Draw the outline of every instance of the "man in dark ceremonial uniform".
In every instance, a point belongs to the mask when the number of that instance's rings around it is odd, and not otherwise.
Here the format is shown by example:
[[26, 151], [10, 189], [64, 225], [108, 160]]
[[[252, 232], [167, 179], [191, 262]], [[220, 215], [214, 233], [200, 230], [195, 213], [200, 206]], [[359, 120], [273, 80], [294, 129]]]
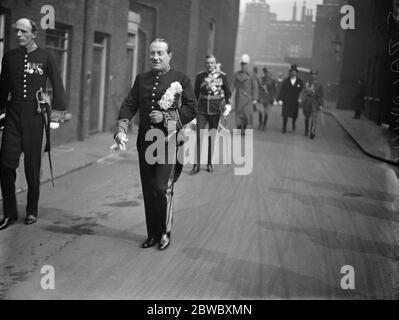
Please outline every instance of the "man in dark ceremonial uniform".
[[38, 214], [38, 205], [40, 189], [40, 173], [44, 124], [44, 118], [37, 110], [36, 92], [41, 89], [45, 90], [49, 78], [53, 88], [53, 108], [65, 111], [65, 91], [56, 64], [48, 52], [38, 47], [35, 41], [37, 34], [36, 24], [31, 20], [22, 18], [15, 23], [14, 27], [19, 47], [5, 54], [3, 58], [0, 79], [0, 110], [5, 110], [6, 116], [0, 155], [0, 176], [3, 199], [3, 210], [4, 218], [0, 223], [0, 230], [4, 229], [17, 220], [18, 216], [15, 192], [16, 170], [19, 166], [20, 154], [24, 152], [24, 166], [28, 189], [25, 224], [31, 224], [36, 222]]
[[296, 129], [296, 122], [298, 115], [299, 109], [299, 105], [301, 102], [300, 96], [303, 89], [304, 85], [302, 80], [298, 78], [298, 70], [296, 65], [292, 65], [289, 72], [289, 78], [285, 79], [281, 87], [278, 98], [279, 104], [282, 105], [283, 127], [282, 132], [286, 134], [288, 118], [292, 118], [292, 130], [295, 131]]
[[[145, 136], [152, 129], [159, 129], [163, 134], [163, 142], [168, 135], [167, 127], [171, 124], [175, 124], [178, 129], [195, 118], [196, 114], [196, 101], [193, 88], [189, 78], [184, 74], [170, 68], [170, 61], [172, 57], [172, 51], [168, 42], [163, 39], [155, 39], [150, 45], [150, 60], [153, 70], [138, 75], [131, 90], [121, 106], [118, 118], [118, 129], [115, 140], [120, 149], [124, 149], [128, 124], [139, 110], [140, 119], [137, 143], [140, 171], [144, 201], [148, 239], [142, 244], [142, 248], [154, 247], [159, 242], [159, 249], [163, 250], [169, 247], [173, 215], [173, 183], [178, 179], [182, 165], [175, 159], [167, 159], [166, 163], [161, 163], [158, 158], [154, 164], [154, 157], [146, 157], [146, 149], [155, 142], [146, 140]], [[181, 107], [176, 109], [165, 110], [161, 108], [160, 101], [171, 84], [177, 82], [181, 85], [182, 92], [180, 93]], [[166, 151], [170, 145], [166, 142]]]
[[276, 82], [273, 78], [271, 72], [269, 68], [265, 66], [263, 69], [264, 76], [261, 78], [260, 91], [260, 101], [263, 105], [263, 110], [259, 114], [259, 126], [258, 130], [266, 130], [267, 122], [272, 109], [273, 103], [276, 97], [277, 87]]
[[[217, 69], [216, 58], [212, 55], [207, 55], [205, 61], [206, 71], [203, 71], [197, 74], [195, 84], [195, 94], [198, 101], [197, 128], [197, 161], [190, 174], [195, 174], [200, 171], [201, 139], [203, 131], [208, 123], [210, 132], [208, 148], [208, 153], [207, 172], [213, 172], [212, 158], [216, 133], [219, 123], [221, 112], [225, 113], [226, 107], [230, 105], [230, 100], [231, 94], [225, 73]], [[231, 107], [226, 108], [231, 110]]]

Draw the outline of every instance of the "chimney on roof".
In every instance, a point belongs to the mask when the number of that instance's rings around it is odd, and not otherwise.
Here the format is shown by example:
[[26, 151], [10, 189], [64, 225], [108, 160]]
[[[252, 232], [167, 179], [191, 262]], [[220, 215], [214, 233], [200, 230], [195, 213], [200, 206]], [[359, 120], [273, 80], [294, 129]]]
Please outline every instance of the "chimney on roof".
[[297, 4], [296, 2], [294, 3], [293, 12], [292, 21], [296, 21], [297, 9]]
[[301, 21], [305, 21], [306, 11], [306, 1], [303, 2], [302, 12], [302, 16]]

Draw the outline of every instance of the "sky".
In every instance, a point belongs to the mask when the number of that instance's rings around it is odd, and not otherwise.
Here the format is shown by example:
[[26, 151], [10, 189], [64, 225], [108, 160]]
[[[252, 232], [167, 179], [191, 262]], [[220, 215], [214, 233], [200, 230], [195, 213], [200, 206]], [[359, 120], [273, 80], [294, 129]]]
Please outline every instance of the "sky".
[[[299, 19], [302, 11], [303, 0], [265, 0], [270, 5], [271, 11], [277, 14], [277, 20], [291, 20], [292, 18], [293, 6], [296, 1], [297, 3], [297, 19]], [[324, 0], [306, 0], [306, 7], [313, 10], [314, 16], [316, 12], [316, 8], [317, 4], [322, 4]], [[241, 0], [241, 11], [245, 10], [245, 6], [247, 2], [251, 2], [254, 0]]]

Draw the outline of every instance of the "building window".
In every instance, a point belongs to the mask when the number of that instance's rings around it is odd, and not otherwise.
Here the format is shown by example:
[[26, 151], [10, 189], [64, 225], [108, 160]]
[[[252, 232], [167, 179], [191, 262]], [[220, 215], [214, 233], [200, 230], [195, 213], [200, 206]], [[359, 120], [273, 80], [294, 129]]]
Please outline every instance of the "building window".
[[[4, 14], [0, 14], [0, 63], [2, 60], [2, 58], [4, 54], [5, 46], [5, 16]], [[0, 64], [0, 73], [1, 71], [1, 62]]]
[[[45, 40], [46, 48], [52, 55], [59, 70], [65, 89], [67, 86], [68, 62], [70, 39], [70, 29], [61, 25], [56, 24], [55, 29], [46, 29], [46, 36]], [[51, 91], [51, 87], [50, 89], [48, 85], [48, 90]]]
[[300, 46], [297, 44], [290, 44], [289, 49], [289, 56], [292, 57], [299, 57], [300, 55]]

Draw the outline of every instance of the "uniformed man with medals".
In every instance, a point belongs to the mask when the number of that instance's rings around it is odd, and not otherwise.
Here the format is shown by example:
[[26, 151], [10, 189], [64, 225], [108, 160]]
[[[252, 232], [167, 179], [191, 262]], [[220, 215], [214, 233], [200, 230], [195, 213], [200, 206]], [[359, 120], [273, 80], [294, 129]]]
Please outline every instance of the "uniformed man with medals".
[[206, 71], [203, 71], [197, 74], [195, 84], [195, 94], [198, 101], [197, 124], [197, 160], [191, 172], [192, 175], [200, 172], [201, 147], [202, 139], [207, 123], [209, 130], [208, 155], [207, 166], [207, 171], [211, 173], [214, 169], [213, 168], [212, 160], [215, 142], [215, 139], [220, 119], [220, 115], [227, 116], [231, 109], [230, 103], [231, 91], [230, 91], [227, 79], [226, 74], [217, 68], [217, 63], [216, 58], [212, 55], [205, 56], [205, 63]]
[[[172, 48], [166, 40], [157, 38], [150, 43], [149, 53], [152, 70], [138, 75], [131, 90], [122, 104], [119, 113], [117, 131], [115, 135], [116, 148], [124, 151], [126, 147], [128, 124], [139, 110], [139, 128], [137, 143], [140, 171], [144, 201], [147, 230], [147, 239], [141, 244], [142, 248], [149, 248], [159, 244], [158, 249], [165, 250], [170, 244], [173, 215], [173, 186], [181, 173], [182, 165], [176, 158], [178, 144], [171, 140], [176, 135], [170, 134], [171, 131], [178, 130], [195, 118], [197, 106], [193, 88], [190, 80], [186, 75], [170, 68], [170, 62], [172, 55]], [[150, 130], [156, 130], [162, 134], [162, 142], [166, 151], [167, 157], [163, 159], [160, 150], [153, 152], [145, 152], [156, 141], [147, 141], [146, 136]], [[172, 153], [172, 160], [168, 157]]]
[[[43, 114], [42, 104], [48, 105], [48, 98], [44, 100], [46, 84], [49, 79], [53, 90], [53, 97], [52, 104], [55, 109], [65, 110], [65, 90], [57, 67], [51, 55], [36, 44], [37, 30], [35, 22], [26, 18], [21, 18], [13, 25], [19, 47], [5, 54], [3, 58], [0, 79], [0, 110], [5, 112], [5, 117], [0, 156], [0, 176], [3, 201], [3, 211], [4, 217], [0, 224], [0, 230], [5, 229], [18, 220], [17, 204], [15, 192], [16, 170], [19, 166], [20, 154], [24, 152], [24, 167], [28, 188], [25, 224], [32, 224], [37, 221], [38, 213], [38, 205], [40, 190], [40, 173], [42, 152], [43, 130], [48, 130], [49, 126], [45, 127], [47, 116], [52, 116], [48, 113]], [[47, 142], [46, 151], [50, 150]]]

